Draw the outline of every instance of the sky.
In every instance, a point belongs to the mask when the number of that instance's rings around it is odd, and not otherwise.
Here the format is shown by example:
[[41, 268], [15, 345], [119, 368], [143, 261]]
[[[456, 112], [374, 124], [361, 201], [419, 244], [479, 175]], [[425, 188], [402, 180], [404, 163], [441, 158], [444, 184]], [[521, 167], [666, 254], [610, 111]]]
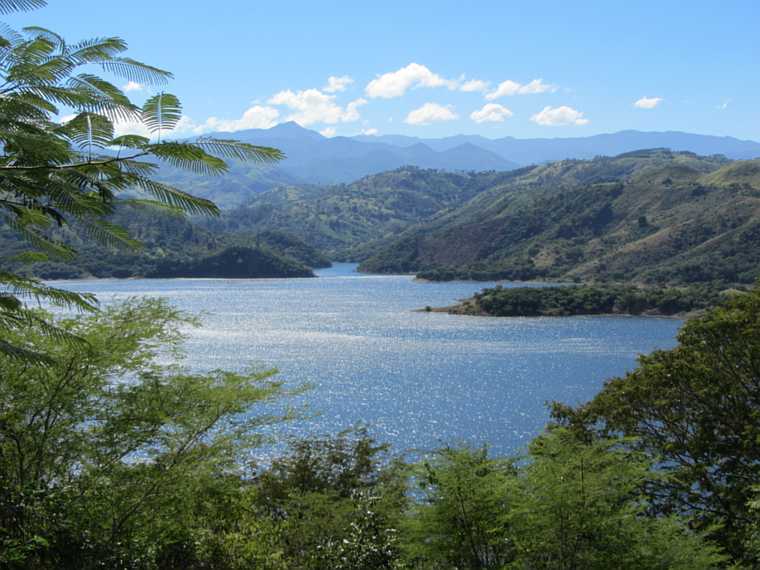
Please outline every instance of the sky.
[[[488, 137], [568, 137], [626, 130], [676, 130], [760, 140], [760, 0], [714, 0], [493, 1], [483, 0], [328, 1], [186, 0], [51, 0], [44, 9], [4, 17], [11, 26], [42, 25], [73, 41], [96, 36], [120, 36], [129, 42], [129, 56], [172, 71], [175, 78], [163, 89], [181, 97], [184, 116], [177, 131], [186, 134], [268, 127], [290, 120], [327, 135], [402, 134], [426, 138], [475, 133]], [[120, 81], [120, 85], [138, 102], [161, 89]]]

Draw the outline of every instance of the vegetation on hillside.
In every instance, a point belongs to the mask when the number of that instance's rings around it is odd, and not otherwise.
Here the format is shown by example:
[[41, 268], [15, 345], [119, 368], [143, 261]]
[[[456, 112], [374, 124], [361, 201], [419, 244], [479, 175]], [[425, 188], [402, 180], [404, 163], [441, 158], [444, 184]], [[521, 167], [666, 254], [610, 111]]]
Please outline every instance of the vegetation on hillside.
[[458, 173], [405, 167], [396, 170], [366, 177], [350, 184], [327, 186], [280, 187], [258, 195], [245, 206], [228, 212], [219, 219], [208, 220], [207, 227], [214, 231], [252, 231], [281, 230], [293, 235], [327, 253], [333, 259], [352, 260], [367, 256], [373, 240], [393, 236], [413, 225], [461, 205], [502, 178], [509, 177], [511, 173]]
[[648, 283], [657, 285], [698, 283], [751, 284], [760, 274], [760, 161], [731, 162], [722, 157], [706, 157], [653, 149], [587, 161], [568, 160], [515, 171], [507, 179], [478, 194], [466, 204], [375, 246], [375, 252], [363, 262], [360, 269], [371, 272], [414, 272], [427, 279], [543, 279]]
[[472, 297], [446, 309], [449, 313], [488, 316], [560, 316], [606, 314], [639, 315], [679, 315], [705, 309], [720, 301], [720, 293], [712, 288], [695, 286], [684, 288], [645, 288], [616, 285], [594, 286], [528, 287], [505, 288], [500, 286], [483, 290]]
[[286, 258], [274, 255], [264, 249], [259, 249], [237, 246], [232, 246], [212, 255], [187, 261], [164, 260], [158, 263], [155, 268], [147, 277], [170, 278], [180, 277], [237, 278], [309, 277], [314, 277], [313, 272], [307, 267]]
[[229, 247], [243, 247], [255, 249], [272, 260], [272, 267], [298, 265], [313, 268], [330, 266], [330, 261], [314, 248], [291, 235], [278, 231], [268, 231], [256, 233], [214, 233], [200, 226], [197, 219], [189, 219], [172, 213], [124, 205], [108, 217], [109, 222], [125, 229], [129, 235], [140, 242], [139, 249], [103, 245], [82, 239], [76, 230], [76, 222], [69, 226], [47, 230], [59, 242], [72, 244], [77, 250], [77, 256], [71, 259], [51, 259], [34, 262], [16, 257], [28, 247], [10, 230], [0, 231], [0, 247], [8, 254], [0, 262], [0, 267], [25, 276], [52, 279], [151, 277], [155, 275], [160, 265], [189, 263], [214, 255]]

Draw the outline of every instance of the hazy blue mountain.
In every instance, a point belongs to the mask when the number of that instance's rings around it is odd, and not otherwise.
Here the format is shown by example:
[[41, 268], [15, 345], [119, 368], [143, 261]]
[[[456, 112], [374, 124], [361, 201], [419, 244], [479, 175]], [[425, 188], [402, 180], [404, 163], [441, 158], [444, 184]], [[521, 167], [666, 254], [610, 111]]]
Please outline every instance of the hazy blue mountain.
[[220, 177], [197, 177], [172, 169], [164, 169], [163, 178], [197, 195], [212, 199], [223, 207], [232, 207], [246, 202], [256, 193], [281, 185], [348, 183], [366, 176], [407, 166], [416, 166], [421, 168], [472, 171], [496, 170], [503, 171], [515, 169], [518, 165], [487, 149], [467, 143], [452, 145], [440, 150], [435, 150], [420, 142], [404, 147], [376, 141], [364, 141], [346, 137], [327, 138], [316, 132], [302, 127], [292, 121], [267, 129], [255, 129], [238, 131], [234, 133], [215, 133], [210, 136], [235, 139], [260, 145], [277, 147], [285, 153], [286, 159], [275, 166], [263, 168], [257, 165], [235, 163], [227, 175]]
[[650, 132], [628, 131], [584, 137], [566, 138], [518, 139], [510, 137], [491, 139], [475, 135], [459, 135], [437, 139], [423, 139], [399, 135], [340, 137], [329, 138], [290, 121], [269, 129], [254, 129], [211, 135], [226, 138], [234, 138], [256, 144], [277, 147], [285, 152], [287, 158], [277, 165], [265, 168], [249, 164], [233, 164], [230, 172], [222, 177], [200, 177], [169, 168], [163, 170], [163, 179], [193, 193], [213, 200], [225, 208], [238, 206], [247, 202], [257, 193], [279, 186], [326, 185], [352, 182], [366, 176], [396, 169], [405, 166], [453, 171], [508, 171], [520, 166], [566, 159], [589, 159], [598, 156], [612, 156], [645, 148], [666, 148], [676, 151], [690, 151], [702, 155], [722, 154], [733, 159], [760, 158], [760, 143], [732, 138], [676, 132]]
[[374, 136], [358, 136], [354, 139], [365, 142], [372, 140], [405, 148], [413, 145], [424, 144], [435, 151], [443, 152], [467, 143], [488, 150], [505, 159], [524, 165], [567, 159], [588, 159], [598, 156], [612, 156], [645, 148], [666, 148], [675, 151], [688, 151], [703, 155], [721, 154], [734, 159], [748, 159], [760, 157], [760, 142], [744, 140], [728, 137], [695, 134], [675, 131], [649, 132], [627, 130], [614, 133], [596, 135], [585, 137], [520, 139], [509, 137], [490, 139], [476, 135], [459, 135], [437, 139], [425, 139], [396, 135]]

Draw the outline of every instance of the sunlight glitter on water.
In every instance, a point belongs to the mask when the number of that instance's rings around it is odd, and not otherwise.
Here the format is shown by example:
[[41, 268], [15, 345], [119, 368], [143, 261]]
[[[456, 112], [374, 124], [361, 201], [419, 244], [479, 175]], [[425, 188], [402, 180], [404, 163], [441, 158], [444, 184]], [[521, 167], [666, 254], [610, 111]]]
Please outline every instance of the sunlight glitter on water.
[[390, 441], [397, 450], [429, 449], [445, 442], [489, 443], [495, 452], [515, 452], [540, 430], [548, 417], [546, 403], [552, 399], [576, 404], [593, 396], [605, 379], [633, 369], [638, 354], [673, 346], [680, 320], [614, 317], [500, 319], [417, 312], [420, 307], [450, 305], [490, 284], [479, 283], [421, 283], [408, 276], [366, 276], [355, 274], [351, 264], [338, 264], [315, 279], [216, 280], [113, 280], [66, 282], [63, 287], [96, 293], [103, 304], [139, 295], [162, 296], [184, 310], [201, 315], [204, 328], [189, 330], [187, 366], [198, 371], [222, 367], [239, 370], [251, 367], [280, 369], [280, 378], [291, 386], [308, 382], [314, 387], [292, 403], [306, 404], [319, 415], [283, 428], [289, 434], [332, 433], [364, 421], [381, 440]]

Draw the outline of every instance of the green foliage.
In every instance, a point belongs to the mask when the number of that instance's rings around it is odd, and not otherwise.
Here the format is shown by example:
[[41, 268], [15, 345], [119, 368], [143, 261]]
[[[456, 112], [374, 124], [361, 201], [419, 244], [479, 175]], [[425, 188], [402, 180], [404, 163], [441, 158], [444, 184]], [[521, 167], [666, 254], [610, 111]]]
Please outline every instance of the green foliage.
[[509, 528], [504, 521], [512, 506], [510, 499], [510, 487], [516, 484], [516, 468], [512, 462], [489, 459], [486, 450], [453, 449], [448, 448], [440, 451], [431, 460], [423, 462], [416, 470], [415, 478], [423, 495], [413, 506], [412, 515], [405, 521], [404, 534], [406, 555], [413, 567], [430, 568], [502, 568], [515, 558], [515, 546]]
[[484, 450], [444, 449], [431, 460], [420, 465], [416, 473], [423, 494], [415, 503], [411, 514], [404, 523], [404, 550], [410, 567], [432, 569], [456, 568], [465, 569], [512, 568], [605, 570], [609, 568], [631, 569], [648, 568], [678, 569], [715, 568], [727, 559], [716, 547], [705, 542], [703, 536], [688, 529], [684, 520], [673, 517], [651, 517], [646, 515], [647, 504], [642, 494], [645, 484], [652, 476], [648, 462], [642, 454], [626, 450], [619, 440], [605, 440], [587, 444], [569, 432], [555, 428], [534, 440], [527, 458], [519, 462], [488, 458]]
[[[108, 245], [136, 245], [122, 229], [104, 220], [128, 191], [148, 194], [155, 205], [168, 205], [190, 213], [219, 214], [216, 206], [206, 199], [198, 198], [152, 178], [161, 162], [205, 174], [222, 173], [228, 169], [223, 157], [276, 161], [283, 156], [277, 150], [229, 140], [208, 140], [185, 142], [160, 141], [161, 133], [174, 127], [181, 116], [181, 102], [173, 95], [162, 92], [150, 98], [140, 110], [117, 86], [90, 72], [95, 67], [107, 74], [153, 86], [162, 86], [172, 74], [125, 56], [126, 42], [116, 37], [97, 38], [69, 44], [55, 32], [39, 27], [28, 27], [19, 32], [2, 25], [0, 41], [0, 222], [46, 255], [67, 259], [75, 255], [75, 249], [49, 238], [50, 227], [75, 224], [83, 237]], [[26, 304], [0, 303], [0, 332], [33, 319]], [[59, 298], [63, 293], [28, 282], [24, 284], [1, 277], [0, 292], [4, 298], [21, 299], [12, 289], [28, 294], [36, 287], [37, 295], [44, 291]], [[114, 137], [114, 124], [121, 121], [140, 123], [158, 136], [156, 142], [137, 136]], [[43, 6], [43, 1], [5, 0], [0, 7], [0, 14]], [[3, 341], [0, 352], [24, 359], [32, 355], [26, 346]], [[74, 117], [61, 124], [56, 120], [62, 112], [72, 112]], [[77, 307], [91, 310], [84, 297]]]
[[265, 250], [237, 246], [233, 246], [213, 255], [199, 259], [185, 262], [179, 262], [171, 260], [159, 262], [154, 270], [147, 277], [199, 277], [222, 278], [237, 278], [298, 277], [314, 277], [313, 272], [308, 268], [291, 260], [273, 255]]
[[310, 439], [293, 442], [291, 454], [275, 460], [270, 468], [258, 477], [254, 502], [259, 513], [279, 522], [280, 538], [284, 556], [291, 568], [313, 569], [334, 568], [378, 570], [396, 568], [399, 555], [396, 524], [406, 503], [404, 482], [397, 468], [383, 459], [387, 446], [377, 444], [362, 430], [355, 432], [345, 432], [332, 439]]
[[160, 265], [183, 266], [212, 256], [231, 246], [254, 248], [260, 251], [265, 271], [260, 273], [248, 273], [249, 277], [304, 275], [308, 273], [306, 267], [327, 267], [331, 262], [312, 247], [292, 235], [274, 231], [251, 234], [214, 233], [200, 226], [196, 220], [188, 220], [172, 209], [159, 210], [131, 199], [128, 204], [124, 204], [108, 217], [108, 223], [125, 229], [128, 235], [140, 241], [141, 249], [135, 250], [118, 245], [109, 246], [82, 240], [75, 225], [50, 230], [56, 239], [77, 248], [77, 256], [69, 260], [51, 260], [30, 255], [27, 244], [9, 231], [0, 231], [0, 247], [7, 255], [7, 261], [0, 260], [0, 269], [30, 277], [46, 279], [71, 279], [87, 277], [110, 278], [142, 277], [155, 275]]
[[707, 287], [671, 288], [641, 288], [626, 286], [599, 286], [531, 287], [506, 288], [499, 286], [481, 292], [449, 309], [451, 313], [496, 316], [559, 316], [605, 314], [619, 314], [638, 315], [643, 314], [666, 315], [681, 314], [704, 309], [717, 303], [721, 299], [717, 290]]
[[701, 317], [687, 322], [678, 336], [679, 344], [675, 349], [640, 357], [640, 366], [623, 378], [610, 380], [591, 402], [574, 410], [558, 405], [554, 411], [557, 418], [589, 434], [605, 435], [617, 432], [636, 438], [630, 445], [649, 456], [667, 476], [652, 486], [653, 506], [665, 513], [677, 512], [689, 516], [697, 528], [709, 529], [734, 557], [751, 565], [758, 563], [757, 554], [745, 551], [745, 545], [752, 531], [748, 504], [754, 497], [753, 490], [760, 482], [760, 368], [760, 289], [737, 295]]
[[0, 565], [22, 568], [176, 567], [157, 563], [170, 558], [174, 549], [189, 549], [184, 559], [193, 560], [193, 530], [216, 494], [230, 495], [239, 485], [241, 461], [264, 438], [262, 428], [278, 420], [277, 416], [251, 412], [251, 408], [285, 394], [270, 372], [241, 374], [219, 371], [194, 375], [175, 365], [160, 365], [158, 356], [180, 357], [180, 326], [194, 322], [159, 300], [142, 300], [108, 308], [91, 317], [59, 320], [55, 325], [87, 342], [74, 346], [58, 343], [46, 334], [24, 330], [24, 337], [38, 352], [51, 355], [52, 365], [36, 366], [0, 355], [0, 544]]

